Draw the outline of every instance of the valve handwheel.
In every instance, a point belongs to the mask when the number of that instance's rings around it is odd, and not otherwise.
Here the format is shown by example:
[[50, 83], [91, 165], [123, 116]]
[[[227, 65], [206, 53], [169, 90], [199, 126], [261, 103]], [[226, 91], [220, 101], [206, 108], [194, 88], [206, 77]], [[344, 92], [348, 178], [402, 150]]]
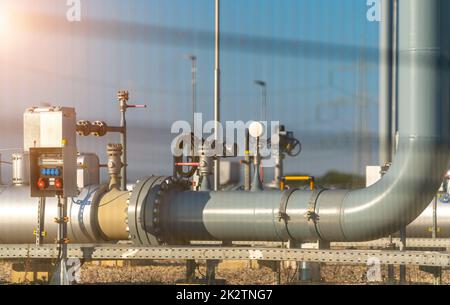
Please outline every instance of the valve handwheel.
[[[196, 151], [197, 138], [192, 134], [184, 134], [180, 135], [176, 141], [175, 147], [181, 152], [181, 156], [174, 156], [174, 164], [176, 172], [178, 175], [184, 178], [191, 178], [195, 173], [197, 171], [200, 160], [199, 156], [184, 156], [182, 152], [183, 152], [186, 143], [190, 143], [191, 150], [191, 154]], [[187, 166], [187, 170], [183, 169]]]

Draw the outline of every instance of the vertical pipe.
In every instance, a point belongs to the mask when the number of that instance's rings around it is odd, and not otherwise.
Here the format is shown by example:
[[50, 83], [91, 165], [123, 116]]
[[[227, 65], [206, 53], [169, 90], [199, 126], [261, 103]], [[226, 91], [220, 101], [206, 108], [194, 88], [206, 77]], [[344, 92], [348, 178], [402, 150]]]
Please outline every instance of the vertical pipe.
[[432, 213], [433, 219], [432, 234], [432, 238], [435, 239], [437, 238], [438, 225], [437, 220], [437, 210], [438, 200], [438, 196], [436, 196], [433, 202], [433, 215]]
[[380, 165], [383, 166], [392, 161], [391, 155], [393, 139], [392, 138], [392, 100], [393, 79], [392, 75], [393, 59], [392, 53], [393, 33], [392, 21], [393, 11], [393, 0], [382, 0], [382, 18], [380, 24], [380, 56], [379, 79], [379, 147]]
[[[401, 251], [406, 251], [406, 241], [407, 237], [406, 232], [406, 226], [400, 230]], [[406, 284], [406, 278], [407, 272], [406, 265], [400, 265], [400, 284]]]
[[67, 224], [66, 220], [67, 214], [67, 198], [63, 198], [60, 196], [58, 196], [58, 220], [57, 241], [58, 255], [59, 263], [57, 272], [59, 273], [59, 277], [55, 277], [60, 281], [54, 284], [65, 285], [69, 284], [68, 280], [66, 267], [68, 251], [67, 242]]
[[249, 131], [250, 130], [246, 129], [245, 142], [245, 149], [244, 178], [244, 187], [245, 191], [250, 191], [251, 185], [251, 167], [250, 146], [250, 136]]
[[251, 191], [254, 192], [262, 191], [265, 189], [264, 188], [261, 177], [261, 165], [260, 144], [260, 137], [256, 138], [256, 143], [254, 159], [254, 175], [251, 187]]
[[121, 172], [122, 179], [121, 180], [121, 190], [125, 191], [126, 189], [127, 191], [127, 133], [126, 110], [126, 106], [121, 112], [121, 125], [122, 131], [120, 134], [120, 140], [123, 150], [121, 158], [122, 165]]
[[283, 176], [283, 166], [284, 154], [281, 153], [280, 150], [277, 150], [276, 152], [275, 161], [274, 176], [274, 180], [277, 186], [280, 186]]
[[36, 240], [36, 246], [40, 246], [42, 243], [43, 239], [43, 235], [45, 223], [45, 211], [46, 199], [45, 197], [41, 197], [40, 199], [39, 197], [38, 207], [37, 224], [36, 233], [36, 237], [35, 242]]
[[392, 63], [391, 72], [392, 76], [391, 95], [391, 114], [390, 116], [391, 120], [390, 145], [390, 150], [391, 160], [393, 159], [397, 151], [398, 147], [398, 59], [398, 11], [399, 7], [398, 0], [393, 0], [392, 7], [392, 49], [390, 53], [392, 57]]
[[[216, 144], [216, 149], [218, 149], [219, 141], [221, 138], [219, 134], [219, 125], [221, 120], [220, 101], [220, 50], [220, 0], [216, 0], [215, 3], [215, 77], [214, 92], [215, 90], [214, 99], [214, 116], [215, 126], [214, 137]], [[216, 155], [216, 159], [214, 161], [214, 190], [218, 191], [220, 187], [220, 159], [218, 155]]]
[[263, 86], [262, 91], [263, 104], [262, 111], [262, 121], [265, 122], [267, 121], [267, 87], [265, 86]]
[[[275, 184], [283, 190], [284, 188], [281, 184], [284, 176], [284, 172], [283, 161], [285, 157], [285, 156], [280, 147], [277, 147], [273, 152], [275, 156], [274, 178], [274, 180]], [[276, 132], [279, 137], [281, 137], [280, 132], [285, 131], [284, 126], [277, 126]]]
[[192, 123], [192, 127], [194, 130], [195, 115], [196, 111], [197, 87], [197, 60], [196, 56], [192, 56], [192, 106], [193, 112]]

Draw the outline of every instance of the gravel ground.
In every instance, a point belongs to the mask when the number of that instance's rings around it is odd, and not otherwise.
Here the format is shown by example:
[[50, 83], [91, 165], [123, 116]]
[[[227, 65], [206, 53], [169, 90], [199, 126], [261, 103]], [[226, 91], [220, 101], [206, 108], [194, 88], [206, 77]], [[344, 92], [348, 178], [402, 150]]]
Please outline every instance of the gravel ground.
[[[174, 284], [180, 279], [184, 278], [185, 270], [183, 262], [159, 262], [155, 261], [151, 266], [133, 266], [127, 265], [123, 267], [106, 267], [93, 264], [87, 264], [82, 267], [81, 274], [81, 284]], [[242, 284], [265, 285], [276, 284], [276, 277], [271, 268], [267, 267], [252, 268], [245, 268], [238, 269], [226, 268], [221, 268], [216, 274], [217, 278], [226, 280], [228, 284], [240, 285]], [[367, 284], [366, 279], [367, 266], [323, 265], [321, 272], [321, 276], [324, 284]], [[420, 271], [418, 267], [408, 267], [408, 275], [407, 279], [408, 283], [417, 284], [431, 284], [433, 280], [432, 276], [424, 272]], [[3, 261], [0, 265], [0, 283], [8, 284], [10, 280], [11, 270], [11, 264]], [[283, 284], [293, 284], [293, 269], [289, 268], [283, 268], [281, 279]], [[443, 284], [450, 285], [450, 271], [448, 270], [443, 272]], [[387, 268], [382, 267], [382, 278], [386, 281]], [[205, 269], [202, 265], [197, 271], [197, 275], [201, 274], [205, 274]], [[397, 266], [396, 272], [398, 278], [399, 269]]]

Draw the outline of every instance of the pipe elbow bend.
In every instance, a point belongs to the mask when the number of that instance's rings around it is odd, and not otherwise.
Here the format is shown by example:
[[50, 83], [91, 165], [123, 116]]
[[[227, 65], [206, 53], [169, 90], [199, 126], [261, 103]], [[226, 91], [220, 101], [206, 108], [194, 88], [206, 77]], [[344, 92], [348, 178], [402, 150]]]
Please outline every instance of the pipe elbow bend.
[[428, 138], [424, 137], [419, 138], [411, 137], [400, 140], [399, 150], [393, 165], [385, 176], [373, 186], [363, 189], [344, 192], [333, 190], [323, 192], [317, 199], [316, 206], [317, 213], [320, 217], [316, 226], [317, 232], [321, 239], [329, 241], [364, 241], [382, 238], [399, 231], [402, 227], [406, 226], [416, 219], [426, 208], [432, 200], [441, 184], [449, 162], [448, 145], [433, 137]]

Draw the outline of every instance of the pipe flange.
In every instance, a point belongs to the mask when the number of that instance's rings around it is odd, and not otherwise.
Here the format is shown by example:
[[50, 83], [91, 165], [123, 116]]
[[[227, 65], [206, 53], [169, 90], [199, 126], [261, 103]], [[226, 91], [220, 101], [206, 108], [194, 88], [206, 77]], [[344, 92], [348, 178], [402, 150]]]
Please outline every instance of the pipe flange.
[[182, 191], [189, 190], [189, 183], [185, 180], [179, 178], [173, 177], [168, 177], [162, 182], [156, 190], [156, 194], [155, 199], [153, 204], [152, 215], [152, 228], [154, 229], [154, 233], [157, 239], [160, 244], [166, 243], [170, 240], [170, 236], [164, 233], [164, 229], [161, 225], [162, 220], [161, 217], [161, 213], [163, 206], [170, 204], [170, 195], [174, 192], [178, 192]]
[[151, 232], [152, 230], [146, 232], [146, 224], [145, 220], [147, 203], [146, 205], [147, 198], [150, 196], [150, 191], [154, 185], [161, 181], [162, 177], [150, 176], [152, 177], [147, 177], [138, 182], [134, 188], [129, 199], [128, 213], [128, 218], [129, 238], [134, 244], [141, 245], [150, 245], [154, 246], [158, 245], [156, 237]]
[[154, 246], [161, 245], [165, 241], [160, 224], [161, 208], [163, 204], [168, 204], [165, 199], [169, 193], [175, 190], [183, 190], [188, 189], [188, 185], [181, 180], [170, 177], [161, 177], [154, 176], [148, 177], [137, 183], [130, 196], [128, 210], [128, 218], [129, 238], [134, 244], [141, 245]]

